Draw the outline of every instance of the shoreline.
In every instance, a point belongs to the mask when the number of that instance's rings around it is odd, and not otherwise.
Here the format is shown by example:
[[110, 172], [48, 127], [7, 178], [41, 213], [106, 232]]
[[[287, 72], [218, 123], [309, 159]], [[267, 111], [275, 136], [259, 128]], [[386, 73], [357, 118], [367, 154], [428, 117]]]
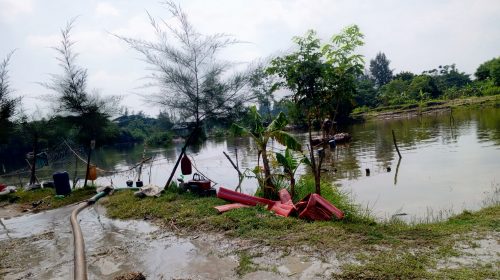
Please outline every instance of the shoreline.
[[384, 107], [372, 109], [366, 112], [350, 115], [356, 120], [366, 121], [369, 120], [379, 120], [402, 119], [406, 119], [428, 114], [444, 112], [449, 111], [455, 108], [472, 107], [472, 106], [483, 107], [500, 107], [500, 95], [495, 95], [491, 96], [474, 97], [449, 100], [433, 101], [427, 102], [425, 106], [419, 106], [418, 104], [400, 105], [399, 108], [393, 109], [385, 109]]

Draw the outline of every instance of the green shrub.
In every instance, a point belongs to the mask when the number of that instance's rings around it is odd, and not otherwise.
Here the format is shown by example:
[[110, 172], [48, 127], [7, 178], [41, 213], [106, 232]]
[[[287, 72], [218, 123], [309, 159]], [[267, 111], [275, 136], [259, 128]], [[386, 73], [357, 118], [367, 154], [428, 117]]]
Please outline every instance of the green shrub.
[[147, 144], [153, 146], [164, 146], [169, 144], [170, 142], [171, 144], [172, 137], [171, 133], [167, 132], [156, 132], [149, 136], [146, 141]]
[[500, 86], [491, 86], [486, 88], [482, 91], [483, 93], [483, 95], [488, 96], [496, 95], [500, 94]]
[[360, 106], [362, 107], [358, 107], [353, 110], [352, 113], [354, 115], [368, 112], [371, 109], [367, 106]]

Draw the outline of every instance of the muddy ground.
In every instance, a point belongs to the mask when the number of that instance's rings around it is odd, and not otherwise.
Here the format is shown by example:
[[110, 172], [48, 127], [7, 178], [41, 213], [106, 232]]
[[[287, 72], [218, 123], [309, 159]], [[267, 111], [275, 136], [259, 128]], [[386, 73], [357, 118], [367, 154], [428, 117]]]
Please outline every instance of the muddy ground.
[[[337, 254], [334, 249], [318, 251], [307, 247], [300, 248], [278, 249], [244, 240], [226, 238], [223, 234], [214, 234], [196, 233], [179, 235], [145, 221], [126, 221], [112, 220], [106, 217], [104, 208], [97, 205], [82, 211], [79, 216], [86, 246], [89, 279], [112, 279], [126, 272], [141, 272], [149, 279], [319, 279], [330, 278], [341, 271], [342, 265], [348, 263], [359, 263], [355, 256], [360, 252]], [[25, 214], [4, 208], [3, 213], [15, 214], [13, 218], [2, 217], [0, 227], [0, 279], [71, 279], [73, 275], [73, 252], [72, 235], [69, 217], [75, 205], [34, 214]], [[453, 267], [479, 261], [496, 265], [499, 261], [500, 246], [498, 232], [471, 244], [456, 244], [457, 249], [461, 251], [462, 255], [440, 261], [439, 267]]]
[[[79, 218], [85, 240], [89, 279], [111, 279], [125, 272], [138, 271], [143, 273], [150, 279], [232, 279], [236, 278], [249, 279], [279, 279], [284, 278], [309, 279], [324, 275], [329, 275], [340, 267], [337, 260], [325, 260], [323, 256], [315, 256], [306, 249], [302, 252], [281, 252], [265, 246], [256, 246], [249, 241], [237, 240], [229, 240], [221, 234], [195, 234], [187, 236], [178, 236], [145, 221], [119, 221], [106, 218], [102, 207], [95, 206], [81, 212]], [[0, 278], [7, 279], [71, 279], [73, 271], [73, 252], [72, 235], [69, 219], [70, 214], [74, 206], [70, 206], [35, 214], [29, 214], [7, 219], [3, 217], [0, 232], [0, 251], [2, 251], [0, 267]], [[244, 272], [239, 271], [240, 257], [242, 251], [250, 252], [251, 261]]]

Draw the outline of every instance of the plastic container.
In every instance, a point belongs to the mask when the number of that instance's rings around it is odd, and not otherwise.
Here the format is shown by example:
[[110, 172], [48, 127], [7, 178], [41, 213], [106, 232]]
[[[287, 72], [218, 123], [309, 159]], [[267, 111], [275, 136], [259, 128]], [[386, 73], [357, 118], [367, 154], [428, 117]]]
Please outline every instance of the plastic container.
[[181, 171], [183, 175], [188, 175], [192, 174], [192, 166], [191, 162], [187, 156], [185, 155], [184, 155], [181, 160]]
[[57, 172], [53, 174], [54, 188], [55, 186], [56, 195], [65, 195], [63, 196], [70, 194], [71, 192], [70, 182], [68, 173], [66, 171], [62, 172]]
[[97, 169], [95, 165], [90, 165], [89, 168], [89, 174], [88, 179], [92, 181], [95, 181], [97, 178]]

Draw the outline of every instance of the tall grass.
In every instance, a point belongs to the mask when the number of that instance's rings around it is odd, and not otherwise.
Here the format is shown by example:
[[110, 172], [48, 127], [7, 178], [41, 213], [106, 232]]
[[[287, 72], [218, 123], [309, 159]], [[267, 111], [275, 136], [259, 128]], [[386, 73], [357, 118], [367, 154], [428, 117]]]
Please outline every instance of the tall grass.
[[[365, 223], [373, 223], [375, 220], [368, 209], [363, 209], [360, 205], [356, 204], [350, 196], [348, 192], [342, 190], [328, 182], [321, 181], [321, 196], [330, 202], [335, 206], [344, 212], [345, 215], [344, 222]], [[295, 203], [299, 201], [309, 194], [315, 192], [315, 182], [312, 175], [303, 175], [298, 181], [295, 188], [296, 194], [294, 198]]]

